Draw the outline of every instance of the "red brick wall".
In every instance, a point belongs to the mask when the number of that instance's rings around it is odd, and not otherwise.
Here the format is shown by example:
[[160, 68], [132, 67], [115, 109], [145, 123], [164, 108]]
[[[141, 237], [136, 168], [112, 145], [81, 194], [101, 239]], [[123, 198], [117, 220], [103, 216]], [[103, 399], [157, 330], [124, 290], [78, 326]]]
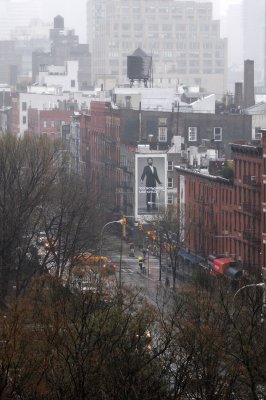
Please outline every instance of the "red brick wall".
[[[262, 192], [262, 172], [263, 164], [262, 149], [250, 146], [235, 146], [233, 147], [234, 161], [234, 181], [230, 182], [219, 178], [204, 176], [198, 173], [189, 171], [178, 171], [178, 175], [183, 174], [185, 178], [186, 223], [185, 246], [198, 254], [206, 257], [210, 254], [229, 255], [242, 262], [246, 272], [258, 278], [265, 264], [266, 254], [266, 234], [261, 233], [266, 230], [266, 202], [265, 206], [265, 213], [262, 213], [262, 196], [264, 196], [263, 204], [266, 200], [266, 189]], [[266, 174], [264, 187], [266, 187]], [[266, 162], [265, 164], [265, 175], [266, 173]]]

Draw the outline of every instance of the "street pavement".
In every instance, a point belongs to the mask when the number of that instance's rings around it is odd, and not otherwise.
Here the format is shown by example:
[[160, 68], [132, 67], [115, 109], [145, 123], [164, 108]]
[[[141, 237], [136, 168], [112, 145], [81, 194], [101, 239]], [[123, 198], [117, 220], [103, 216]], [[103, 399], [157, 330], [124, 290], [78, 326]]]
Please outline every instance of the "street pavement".
[[[168, 297], [170, 294], [172, 285], [171, 272], [167, 272], [165, 267], [161, 272], [161, 281], [160, 278], [160, 270], [159, 259], [151, 254], [146, 254], [145, 261], [143, 265], [147, 273], [141, 273], [139, 267], [138, 256], [143, 254], [139, 249], [135, 249], [134, 257], [130, 256], [130, 246], [122, 239], [122, 254], [121, 251], [121, 237], [109, 234], [104, 236], [102, 247], [102, 255], [106, 256], [112, 260], [116, 264], [117, 280], [119, 276], [120, 260], [121, 256], [121, 279], [122, 285], [130, 287], [135, 289], [147, 297], [148, 297], [151, 302], [158, 305], [158, 299], [160, 298], [159, 303], [162, 303], [162, 298]], [[169, 280], [169, 286], [165, 284], [167, 276]]]

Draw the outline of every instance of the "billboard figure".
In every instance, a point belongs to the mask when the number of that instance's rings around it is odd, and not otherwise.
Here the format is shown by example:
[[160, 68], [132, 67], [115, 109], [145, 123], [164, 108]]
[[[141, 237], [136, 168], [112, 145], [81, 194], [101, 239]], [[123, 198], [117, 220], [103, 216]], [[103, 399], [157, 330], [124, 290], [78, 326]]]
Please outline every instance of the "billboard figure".
[[151, 209], [155, 210], [157, 209], [156, 204], [156, 182], [161, 185], [162, 184], [158, 176], [156, 167], [153, 166], [153, 158], [149, 157], [147, 160], [148, 165], [145, 166], [142, 173], [141, 178], [141, 182], [143, 182], [146, 175], [146, 199], [147, 211], [151, 211]]

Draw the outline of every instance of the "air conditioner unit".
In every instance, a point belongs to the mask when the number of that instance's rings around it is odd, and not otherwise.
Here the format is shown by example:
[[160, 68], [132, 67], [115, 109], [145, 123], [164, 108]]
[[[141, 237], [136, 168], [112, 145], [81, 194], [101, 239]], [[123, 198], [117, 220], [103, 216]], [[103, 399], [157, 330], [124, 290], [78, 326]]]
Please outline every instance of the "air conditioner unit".
[[224, 235], [228, 235], [229, 231], [228, 233], [228, 230], [224, 230]]
[[251, 181], [256, 181], [256, 176], [251, 176]]

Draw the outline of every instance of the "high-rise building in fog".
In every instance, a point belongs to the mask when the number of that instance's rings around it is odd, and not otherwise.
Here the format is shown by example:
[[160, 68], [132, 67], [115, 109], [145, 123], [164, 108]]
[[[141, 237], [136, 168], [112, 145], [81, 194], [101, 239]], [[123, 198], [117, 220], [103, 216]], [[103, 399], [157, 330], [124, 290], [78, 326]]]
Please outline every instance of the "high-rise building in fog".
[[127, 83], [127, 56], [133, 53], [136, 48], [140, 47], [149, 55], [153, 55], [153, 64], [154, 86], [172, 86], [180, 82], [190, 85], [197, 85], [209, 91], [221, 94], [226, 90], [227, 51], [227, 40], [220, 37], [220, 22], [212, 19], [212, 2], [199, 3], [194, 1], [156, 0], [88, 0], [88, 40], [92, 54], [93, 74], [94, 80], [99, 75], [110, 75], [118, 78], [119, 83]]
[[41, 12], [41, 0], [19, 0], [21, 1], [13, 0], [0, 0], [0, 40], [10, 39], [10, 33], [13, 28], [20, 26], [27, 26], [32, 19], [40, 18]]
[[238, 3], [239, 4], [231, 4], [227, 10], [227, 14], [224, 23], [225, 30], [227, 34], [228, 42], [228, 66], [234, 68], [238, 68], [242, 70], [243, 66], [243, 61], [244, 57], [243, 52], [243, 22], [241, 17], [242, 13], [242, 4]]
[[257, 82], [257, 84], [262, 84], [263, 80], [264, 63], [265, 33], [265, 0], [243, 0], [243, 26], [244, 40], [243, 45], [244, 55], [244, 59], [249, 59], [254, 60], [255, 64], [255, 79]]
[[32, 55], [32, 79], [34, 83], [38, 78], [39, 72], [46, 70], [49, 65], [64, 66], [66, 61], [78, 61], [78, 81], [80, 90], [87, 90], [91, 84], [91, 57], [88, 44], [79, 44], [79, 37], [76, 35], [74, 30], [66, 29], [64, 25], [64, 18], [59, 15], [54, 18], [54, 25], [52, 29], [50, 29], [50, 36], [51, 48], [50, 52], [45, 52], [42, 50], [35, 50]]

